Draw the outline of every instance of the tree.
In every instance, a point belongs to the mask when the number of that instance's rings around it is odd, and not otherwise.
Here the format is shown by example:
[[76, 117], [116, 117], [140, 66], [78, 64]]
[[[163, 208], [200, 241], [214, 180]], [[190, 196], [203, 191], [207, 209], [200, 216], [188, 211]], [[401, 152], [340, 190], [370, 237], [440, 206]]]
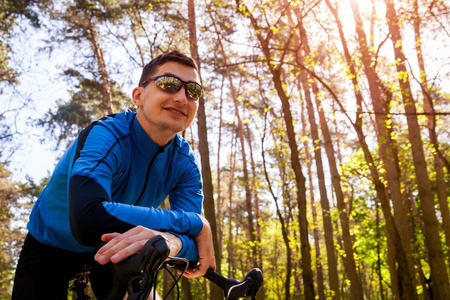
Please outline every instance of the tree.
[[[322, 144], [315, 116], [315, 110], [312, 102], [315, 97], [317, 100], [317, 86], [313, 91], [314, 95], [311, 95], [311, 88], [310, 79], [307, 72], [299, 70], [299, 80], [303, 89], [308, 115], [310, 131], [311, 135], [319, 189], [320, 195], [320, 201], [322, 209], [322, 215], [328, 264], [329, 282], [331, 293], [333, 299], [340, 299], [340, 293], [335, 246], [333, 235], [333, 227], [331, 217], [331, 211], [327, 193], [325, 178], [325, 174], [322, 156]], [[294, 40], [296, 51], [295, 59], [299, 64], [304, 65], [304, 57], [310, 57], [310, 51], [305, 29], [302, 24], [305, 16], [302, 16], [298, 5], [290, 11], [296, 16], [299, 30], [299, 36], [295, 36]], [[349, 275], [356, 275], [356, 267], [350, 269], [346, 268]], [[358, 276], [348, 276], [351, 278], [356, 278], [357, 285], [352, 282], [352, 290], [355, 286], [358, 290]], [[347, 261], [352, 262], [353, 253], [347, 253]], [[322, 112], [320, 124], [324, 126], [323, 119], [323, 113]], [[327, 128], [322, 128], [322, 133], [325, 134]], [[318, 109], [321, 106], [317, 105]], [[348, 239], [343, 240], [348, 242]]]
[[420, 75], [419, 79], [415, 79], [419, 81], [422, 92], [424, 104], [424, 111], [427, 115], [427, 125], [430, 138], [434, 153], [434, 166], [436, 173], [436, 182], [437, 196], [440, 207], [440, 211], [442, 216], [442, 223], [445, 235], [448, 256], [450, 256], [450, 211], [447, 199], [447, 191], [444, 168], [444, 165], [448, 165], [447, 159], [443, 153], [439, 144], [437, 130], [437, 119], [435, 105], [436, 99], [432, 99], [433, 87], [429, 84], [426, 71], [421, 37], [422, 17], [419, 13], [419, 0], [413, 0], [413, 7], [412, 16], [415, 40], [417, 58], [419, 67]]
[[[214, 253], [220, 253], [218, 239], [214, 200], [213, 193], [214, 195], [212, 180], [211, 168], [209, 159], [210, 157], [209, 152], [206, 126], [205, 103], [204, 96], [202, 95], [199, 100], [199, 105], [197, 114], [199, 142], [199, 150], [201, 157], [201, 161], [203, 184], [204, 201], [203, 206], [205, 211], [205, 215], [210, 224], [213, 237]], [[188, 0], [189, 35], [191, 55], [196, 62], [199, 69], [199, 76], [201, 80], [201, 61], [198, 54], [196, 27], [195, 9], [194, 0]], [[222, 296], [222, 291], [211, 282], [211, 295], [212, 299]], [[216, 259], [217, 263], [217, 271], [220, 272], [221, 268], [221, 257], [219, 254]]]
[[[299, 217], [302, 261], [303, 279], [305, 299], [314, 299], [315, 297], [313, 276], [311, 268], [310, 248], [308, 236], [308, 223], [306, 215], [307, 208], [306, 193], [306, 180], [303, 174], [299, 157], [298, 147], [293, 126], [293, 120], [288, 97], [285, 91], [281, 80], [282, 64], [276, 66], [273, 62], [269, 43], [274, 33], [270, 29], [265, 37], [262, 34], [262, 29], [250, 10], [240, 0], [236, 1], [238, 11], [245, 16], [250, 19], [251, 23], [261, 47], [270, 72], [272, 76], [273, 83], [282, 104], [285, 123], [291, 155], [291, 163], [295, 175], [297, 191], [297, 197], [299, 212]], [[282, 56], [286, 53], [286, 49], [289, 44], [290, 36], [285, 40], [287, 41]]]
[[34, 7], [42, 5], [40, 0], [30, 0], [14, 1], [2, 0], [0, 7], [0, 18], [2, 21], [0, 25], [0, 94], [2, 91], [2, 84], [5, 83], [10, 85], [11, 84], [17, 83], [17, 78], [19, 74], [17, 70], [13, 70], [9, 65], [11, 49], [9, 42], [11, 38], [13, 28], [22, 17], [24, 17], [29, 20], [32, 26], [38, 28], [40, 25], [38, 14], [33, 9]]
[[419, 124], [417, 118], [417, 112], [414, 101], [406, 67], [406, 58], [403, 50], [399, 19], [393, 1], [389, 0], [385, 0], [386, 8], [386, 18], [388, 22], [390, 35], [395, 56], [398, 82], [401, 90], [401, 97], [403, 101], [408, 127], [408, 132], [411, 145], [411, 150], [417, 182], [420, 202], [425, 226], [424, 230], [425, 242], [427, 246], [431, 271], [431, 275], [433, 296], [439, 299], [450, 295], [450, 283], [447, 268], [439, 235], [439, 223], [436, 216], [434, 205], [434, 196], [431, 187], [431, 183], [429, 179]]
[[12, 288], [11, 284], [13, 279], [15, 260], [18, 254], [18, 249], [22, 243], [20, 230], [11, 224], [14, 219], [14, 207], [18, 206], [17, 202], [20, 196], [17, 184], [11, 181], [10, 177], [11, 173], [6, 170], [5, 166], [1, 163], [0, 168], [0, 238], [1, 253], [0, 256], [0, 298], [4, 298], [11, 294]]
[[[79, 71], [72, 69], [67, 69], [64, 73], [68, 83], [75, 81], [75, 90], [70, 91], [71, 98], [68, 102], [61, 100], [57, 104], [56, 111], [50, 110], [43, 118], [38, 121], [38, 124], [47, 128], [54, 138], [58, 141], [58, 145], [63, 141], [72, 142], [80, 130], [88, 125], [93, 121], [104, 116], [104, 113], [106, 109], [104, 101], [102, 101], [102, 96], [104, 89], [100, 83], [95, 80], [84, 77]], [[115, 111], [122, 110], [126, 108], [133, 108], [132, 101], [130, 97], [122, 92], [120, 88], [112, 81], [111, 95], [113, 100], [112, 105]]]
[[[395, 142], [391, 136], [391, 120], [389, 120], [389, 109], [385, 107], [390, 99], [385, 99], [391, 95], [385, 96], [385, 89], [376, 73], [367, 42], [363, 24], [361, 18], [358, 5], [356, 1], [350, 0], [352, 10], [355, 22], [362, 62], [369, 86], [370, 94], [375, 113], [377, 133], [380, 150], [383, 166], [386, 170], [387, 182], [394, 208], [396, 225], [402, 244], [403, 249], [395, 248], [406, 254], [406, 260], [407, 264], [403, 267], [399, 261], [399, 268], [407, 272], [403, 274], [396, 274], [395, 278], [399, 277], [399, 284], [403, 283], [405, 286], [399, 288], [394, 290], [395, 293], [400, 293], [399, 297], [403, 297], [402, 293], [406, 293], [412, 299], [416, 299], [416, 294], [415, 289], [410, 286], [414, 277], [414, 270], [408, 235], [408, 225], [406, 207], [401, 190], [399, 161]], [[394, 238], [394, 244], [396, 235], [392, 230], [391, 238]], [[398, 258], [400, 254], [397, 252], [396, 257]]]

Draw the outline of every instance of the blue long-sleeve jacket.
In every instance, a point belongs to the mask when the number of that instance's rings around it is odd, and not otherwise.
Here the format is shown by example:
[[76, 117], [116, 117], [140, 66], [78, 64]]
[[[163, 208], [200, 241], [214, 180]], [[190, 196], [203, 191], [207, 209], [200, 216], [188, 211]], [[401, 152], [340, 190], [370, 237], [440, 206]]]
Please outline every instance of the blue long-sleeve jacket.
[[[197, 248], [192, 238], [200, 233], [203, 224], [197, 213], [201, 214], [203, 197], [200, 170], [191, 149], [185, 140], [177, 135], [168, 145], [161, 147], [152, 141], [138, 122], [134, 113], [126, 111], [100, 119], [82, 130], [76, 140], [65, 153], [57, 165], [49, 183], [39, 197], [33, 208], [27, 227], [30, 233], [43, 244], [76, 252], [90, 252], [99, 244], [102, 233], [124, 232], [138, 225], [161, 231], [169, 231], [179, 236], [183, 243], [183, 247], [178, 256], [193, 260], [198, 258]], [[171, 210], [157, 209], [168, 195]]]

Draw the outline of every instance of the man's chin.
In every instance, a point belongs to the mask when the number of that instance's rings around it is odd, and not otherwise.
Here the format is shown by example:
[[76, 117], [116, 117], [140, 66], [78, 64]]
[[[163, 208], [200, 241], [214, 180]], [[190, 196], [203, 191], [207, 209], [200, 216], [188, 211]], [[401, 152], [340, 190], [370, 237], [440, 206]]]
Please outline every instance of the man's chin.
[[165, 130], [172, 132], [174, 135], [178, 133], [182, 132], [187, 129], [188, 126], [185, 126], [180, 124], [176, 124], [170, 123], [172, 124], [166, 124], [165, 128], [167, 129]]

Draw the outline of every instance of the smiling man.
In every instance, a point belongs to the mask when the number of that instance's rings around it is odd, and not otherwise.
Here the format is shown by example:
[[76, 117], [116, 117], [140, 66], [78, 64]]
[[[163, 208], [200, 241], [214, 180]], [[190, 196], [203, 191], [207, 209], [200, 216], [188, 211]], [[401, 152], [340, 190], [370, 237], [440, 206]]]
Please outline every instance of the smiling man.
[[[197, 65], [192, 59], [176, 51], [157, 57], [144, 67], [139, 84], [131, 93], [138, 112], [134, 113], [128, 110], [97, 120], [81, 131], [75, 142], [68, 149], [54, 170], [51, 180], [36, 202], [27, 227], [29, 231], [22, 250], [17, 268], [12, 299], [65, 299], [69, 279], [78, 273], [87, 265], [93, 267], [90, 277], [94, 292], [99, 299], [104, 298], [111, 288], [111, 274], [105, 264], [109, 262], [116, 263], [131, 255], [140, 251], [147, 240], [156, 235], [163, 235], [169, 242], [171, 256], [179, 256], [192, 260], [199, 259], [199, 265], [196, 270], [189, 270], [184, 276], [191, 278], [204, 275], [209, 266], [215, 268], [214, 254], [210, 226], [201, 214], [203, 197], [200, 169], [192, 151], [186, 141], [177, 134], [190, 126], [197, 112], [198, 100], [202, 94]], [[170, 211], [158, 208], [169, 195]], [[102, 240], [108, 243], [95, 253], [95, 249]]]

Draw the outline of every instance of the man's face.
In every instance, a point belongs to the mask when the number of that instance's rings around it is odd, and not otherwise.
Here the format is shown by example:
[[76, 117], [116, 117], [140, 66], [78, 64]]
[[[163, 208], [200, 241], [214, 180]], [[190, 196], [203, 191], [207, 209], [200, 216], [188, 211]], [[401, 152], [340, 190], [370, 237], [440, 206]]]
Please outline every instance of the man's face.
[[[139, 108], [137, 113], [137, 117], [141, 125], [153, 141], [162, 146], [171, 140], [175, 134], [184, 130], [190, 126], [194, 118], [198, 108], [198, 100], [194, 100], [187, 97], [185, 92], [186, 86], [183, 86], [177, 93], [170, 93], [157, 86], [154, 81], [151, 81], [143, 87], [136, 88], [133, 92], [133, 101]], [[177, 62], [168, 62], [158, 67], [153, 77], [164, 75], [172, 75], [177, 77], [184, 81], [192, 81], [200, 83], [199, 77], [195, 69]]]

